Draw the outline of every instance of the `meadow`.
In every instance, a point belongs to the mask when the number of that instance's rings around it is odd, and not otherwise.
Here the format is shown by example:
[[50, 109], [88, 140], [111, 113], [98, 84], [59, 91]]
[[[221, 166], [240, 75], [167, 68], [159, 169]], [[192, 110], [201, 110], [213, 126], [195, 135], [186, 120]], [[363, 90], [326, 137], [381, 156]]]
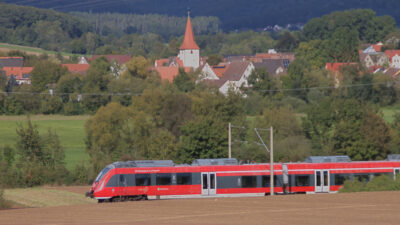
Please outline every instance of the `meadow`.
[[[78, 164], [88, 161], [89, 157], [85, 150], [85, 136], [84, 125], [86, 121], [91, 116], [72, 116], [50, 115], [34, 115], [30, 117], [33, 124], [37, 125], [41, 135], [46, 133], [49, 128], [56, 132], [60, 139], [61, 144], [64, 149], [66, 165], [67, 169], [71, 170]], [[19, 123], [26, 127], [27, 116], [0, 116], [0, 146], [9, 145], [14, 147], [18, 138], [16, 131]]]

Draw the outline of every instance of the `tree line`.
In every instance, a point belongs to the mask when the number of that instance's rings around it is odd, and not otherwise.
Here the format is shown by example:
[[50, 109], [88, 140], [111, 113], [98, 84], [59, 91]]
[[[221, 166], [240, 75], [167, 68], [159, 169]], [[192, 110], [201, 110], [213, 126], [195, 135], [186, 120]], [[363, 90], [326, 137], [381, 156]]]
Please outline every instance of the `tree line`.
[[[115, 13], [156, 14], [166, 14], [180, 17], [185, 16], [189, 6], [194, 16], [214, 16], [220, 18], [224, 31], [231, 31], [237, 29], [255, 29], [277, 24], [282, 26], [288, 24], [305, 23], [310, 19], [337, 11], [361, 8], [367, 8], [372, 9], [380, 15], [391, 15], [399, 22], [399, 16], [396, 10], [400, 5], [397, 0], [387, 0], [378, 4], [375, 0], [340, 0], [336, 1], [322, 0], [309, 0], [305, 1], [289, 0], [280, 1], [268, 0], [252, 0], [250, 4], [245, 0], [221, 0], [217, 1], [207, 0], [192, 0], [188, 2], [184, 2], [180, 0], [172, 0], [168, 1], [158, 0], [144, 1], [140, 0], [105, 2], [93, 2], [88, 0], [50, 1], [41, 0], [43, 1], [36, 1], [20, 2], [23, 4], [45, 8], [53, 8], [64, 12], [77, 11], [97, 13], [111, 12]], [[14, 3], [12, 0], [5, 0], [5, 2]]]

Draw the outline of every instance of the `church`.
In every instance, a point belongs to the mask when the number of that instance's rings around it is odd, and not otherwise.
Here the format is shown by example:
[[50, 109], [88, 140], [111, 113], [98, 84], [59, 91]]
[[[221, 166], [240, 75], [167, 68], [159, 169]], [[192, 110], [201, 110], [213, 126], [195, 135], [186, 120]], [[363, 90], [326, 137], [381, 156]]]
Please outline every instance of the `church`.
[[242, 87], [248, 87], [248, 83], [247, 81], [250, 75], [255, 68], [253, 63], [247, 60], [237, 60], [230, 62], [223, 62], [216, 66], [211, 66], [206, 62], [206, 58], [200, 57], [200, 48], [196, 43], [191, 21], [189, 13], [188, 16], [184, 38], [179, 50], [178, 56], [165, 59], [160, 59], [155, 61], [155, 69], [159, 74], [162, 80], [166, 80], [172, 83], [174, 79], [179, 73], [179, 69], [183, 69], [185, 72], [198, 71], [200, 75], [198, 78], [197, 82], [203, 82], [208, 85], [216, 87], [219, 91], [225, 95], [227, 95], [230, 90], [240, 93]]
[[184, 38], [182, 43], [179, 49], [179, 53], [177, 57], [173, 57], [166, 59], [160, 59], [155, 61], [155, 69], [160, 75], [163, 80], [167, 80], [172, 82], [176, 75], [177, 76], [179, 72], [179, 68], [186, 70], [184, 72], [195, 71], [204, 65], [204, 61], [200, 56], [200, 50], [199, 46], [195, 43], [195, 38], [189, 13], [188, 16]]

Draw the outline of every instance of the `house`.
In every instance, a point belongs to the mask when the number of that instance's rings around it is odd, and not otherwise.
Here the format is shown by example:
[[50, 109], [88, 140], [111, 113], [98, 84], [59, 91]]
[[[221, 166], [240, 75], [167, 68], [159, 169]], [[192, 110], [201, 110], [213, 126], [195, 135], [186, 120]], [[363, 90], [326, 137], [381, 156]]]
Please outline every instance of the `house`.
[[377, 52], [374, 50], [373, 52], [369, 53], [365, 53], [364, 51], [360, 51], [359, 54], [360, 61], [364, 66], [368, 68], [376, 66], [383, 66], [387, 64], [389, 60], [386, 54], [381, 52]]
[[66, 67], [70, 73], [75, 74], [86, 75], [86, 73], [90, 66], [89, 64], [63, 64], [60, 66], [65, 67]]
[[78, 57], [78, 64], [89, 64], [88, 60], [85, 56], [82, 56]]
[[396, 68], [400, 68], [400, 50], [387, 50], [383, 53], [387, 56], [389, 62], [389, 66], [392, 67]]
[[19, 85], [24, 84], [31, 84], [31, 73], [33, 69], [33, 67], [3, 67], [2, 69], [5, 73], [9, 80], [12, 75], [16, 80], [16, 81]]
[[217, 65], [213, 66], [210, 66], [207, 62], [202, 68], [201, 73], [200, 80], [218, 80], [221, 78], [228, 68], [230, 64], [231, 63], [221, 63]]
[[23, 65], [23, 57], [0, 57], [0, 69], [4, 67], [22, 67]]
[[[174, 79], [179, 73], [179, 67], [169, 66], [161, 66], [159, 67], [155, 67], [154, 70], [157, 71], [161, 78], [161, 80], [165, 80], [172, 83]], [[191, 70], [191, 68], [185, 67], [187, 68], [183, 68], [186, 73], [190, 72]]]
[[255, 62], [254, 65], [256, 69], [260, 68], [264, 68], [268, 73], [270, 75], [275, 76], [285, 74], [287, 73], [287, 69], [290, 63], [291, 62], [287, 59], [266, 59], [259, 62]]
[[294, 53], [258, 53], [254, 56], [249, 57], [249, 60], [255, 63], [258, 62], [262, 62], [263, 60], [270, 59], [285, 59], [289, 61], [289, 62], [294, 61], [295, 57]]
[[222, 75], [220, 79], [214, 79], [204, 80], [205, 84], [211, 85], [217, 87], [222, 94], [228, 95], [229, 91], [231, 90], [235, 92], [240, 93], [241, 92], [240, 87], [249, 87], [248, 79], [252, 72], [255, 68], [252, 62], [246, 61], [235, 61], [230, 63], [225, 71]]

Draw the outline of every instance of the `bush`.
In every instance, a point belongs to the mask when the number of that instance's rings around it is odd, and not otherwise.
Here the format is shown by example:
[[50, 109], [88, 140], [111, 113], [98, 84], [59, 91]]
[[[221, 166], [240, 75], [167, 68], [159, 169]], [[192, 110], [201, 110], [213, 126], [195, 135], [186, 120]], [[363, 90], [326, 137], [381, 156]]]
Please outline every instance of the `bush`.
[[88, 168], [82, 163], [82, 164], [76, 166], [72, 172], [71, 173], [71, 183], [78, 185], [89, 184], [94, 180], [90, 178], [94, 177], [92, 176], [91, 176]]
[[10, 206], [8, 202], [3, 198], [3, 191], [4, 190], [0, 189], [0, 210], [3, 209], [9, 208]]
[[383, 191], [393, 191], [400, 190], [400, 176], [398, 175], [395, 181], [392, 177], [385, 175], [381, 175], [383, 176], [378, 176], [373, 178], [370, 182], [361, 182], [357, 180], [354, 181], [348, 180], [344, 182], [343, 188], [342, 188], [338, 191], [342, 193], [351, 192], [362, 192]]
[[64, 115], [79, 115], [84, 113], [84, 111], [80, 103], [76, 102], [73, 102], [71, 101], [65, 104], [64, 105]]

